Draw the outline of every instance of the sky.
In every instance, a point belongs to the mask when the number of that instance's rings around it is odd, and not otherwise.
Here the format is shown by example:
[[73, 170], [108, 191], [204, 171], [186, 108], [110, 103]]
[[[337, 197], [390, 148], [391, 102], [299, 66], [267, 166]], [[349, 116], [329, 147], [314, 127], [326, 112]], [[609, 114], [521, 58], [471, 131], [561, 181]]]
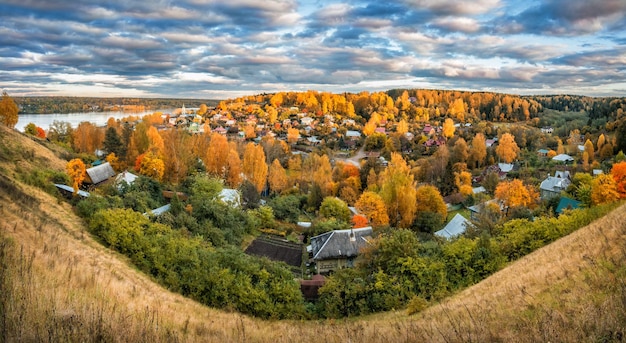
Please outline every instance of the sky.
[[448, 89], [526, 94], [574, 94], [594, 96], [626, 96], [626, 0], [403, 0], [397, 1], [375, 0], [301, 0], [145, 0], [0, 0], [0, 88], [13, 96], [157, 97], [219, 99], [264, 93], [313, 90], [337, 93], [386, 90], [396, 88]]

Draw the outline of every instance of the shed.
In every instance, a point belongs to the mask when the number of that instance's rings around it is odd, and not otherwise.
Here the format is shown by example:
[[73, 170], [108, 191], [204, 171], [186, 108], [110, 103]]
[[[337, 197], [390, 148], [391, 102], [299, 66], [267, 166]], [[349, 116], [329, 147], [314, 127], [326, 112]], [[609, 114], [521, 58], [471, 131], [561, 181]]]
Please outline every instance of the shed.
[[[74, 191], [73, 187], [61, 184], [54, 184], [65, 197], [73, 196]], [[87, 192], [82, 190], [78, 190], [77, 195], [81, 197], [85, 198], [90, 196], [90, 193]]]
[[464, 233], [466, 229], [471, 223], [466, 218], [461, 215], [457, 213], [444, 228], [434, 233], [437, 236], [449, 239], [460, 235]]
[[561, 197], [561, 198], [555, 210], [556, 213], [559, 214], [563, 213], [564, 210], [568, 210], [575, 209], [579, 208], [581, 202], [570, 198], [565, 197]]
[[111, 177], [115, 176], [116, 174], [109, 162], [104, 163], [99, 165], [88, 169], [86, 171], [87, 176], [85, 182], [90, 183], [95, 185], [107, 180]]

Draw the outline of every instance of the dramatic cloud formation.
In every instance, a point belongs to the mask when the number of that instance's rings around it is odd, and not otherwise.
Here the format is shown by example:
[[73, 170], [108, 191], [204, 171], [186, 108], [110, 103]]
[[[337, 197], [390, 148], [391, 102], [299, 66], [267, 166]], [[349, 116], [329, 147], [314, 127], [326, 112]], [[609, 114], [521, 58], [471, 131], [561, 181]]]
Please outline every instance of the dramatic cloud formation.
[[404, 0], [388, 3], [375, 0], [333, 1], [263, 0], [183, 0], [179, 1], [97, 0], [58, 1], [36, 0], [5, 0], [0, 3], [0, 87], [13, 95], [53, 95], [218, 98], [285, 90], [319, 90], [335, 92], [408, 88], [437, 88], [496, 91], [526, 94], [563, 93], [605, 96], [624, 96], [626, 92], [626, 0], [548, 0], [527, 1], [500, 0]]

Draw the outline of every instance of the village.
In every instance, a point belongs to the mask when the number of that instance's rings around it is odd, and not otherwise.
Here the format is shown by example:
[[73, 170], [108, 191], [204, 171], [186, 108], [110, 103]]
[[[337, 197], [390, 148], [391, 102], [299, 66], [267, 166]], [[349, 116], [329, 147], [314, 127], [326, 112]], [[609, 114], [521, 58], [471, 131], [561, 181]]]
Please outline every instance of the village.
[[[304, 93], [280, 95], [305, 98], [300, 103], [322, 97], [328, 102], [311, 106], [284, 106], [276, 102], [277, 94], [224, 101], [217, 106], [182, 107], [172, 113], [157, 113], [144, 117], [110, 122], [102, 129], [84, 122], [73, 131], [73, 147], [84, 154], [86, 177], [78, 193], [69, 185], [56, 184], [69, 198], [83, 197], [88, 204], [96, 197], [109, 196], [108, 205], [90, 205], [111, 207], [111, 195], [151, 220], [200, 235], [214, 246], [236, 245], [246, 254], [284, 263], [298, 281], [305, 301], [317, 302], [328, 277], [344, 269], [361, 269], [372, 262], [369, 251], [398, 229], [407, 229], [420, 244], [462, 244], [460, 238], [478, 240], [501, 235], [507, 222], [556, 217], [579, 208], [589, 208], [620, 199], [617, 189], [606, 191], [614, 163], [624, 162], [624, 153], [615, 154], [616, 138], [604, 128], [582, 132], [568, 124], [539, 117], [541, 105], [534, 100], [502, 98], [511, 103], [529, 120], [517, 121], [513, 110], [508, 121], [486, 121], [459, 97], [442, 107], [421, 107], [425, 100], [408, 96], [406, 91], [394, 100], [386, 94], [358, 95], [370, 99], [366, 106], [353, 108], [360, 99], [347, 100], [343, 95]], [[206, 206], [194, 192], [203, 187], [214, 188], [203, 195], [221, 203], [222, 210], [234, 213], [230, 223], [215, 212], [200, 214], [197, 207]], [[100, 132], [100, 143], [77, 139], [84, 132]], [[48, 138], [57, 139], [59, 132], [49, 131]], [[487, 274], [498, 269], [502, 261], [495, 264]]]

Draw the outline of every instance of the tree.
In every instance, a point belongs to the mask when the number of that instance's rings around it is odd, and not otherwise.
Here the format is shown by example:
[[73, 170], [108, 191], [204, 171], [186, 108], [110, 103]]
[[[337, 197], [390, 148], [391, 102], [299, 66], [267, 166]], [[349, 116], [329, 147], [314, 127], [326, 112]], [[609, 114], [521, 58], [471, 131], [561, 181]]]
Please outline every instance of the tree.
[[160, 158], [163, 157], [164, 151], [165, 150], [164, 146], [164, 142], [158, 131], [155, 126], [150, 126], [146, 133], [149, 143], [148, 148], [152, 153], [155, 156]]
[[614, 164], [611, 170], [611, 174], [616, 183], [616, 187], [617, 191], [622, 199], [626, 197], [626, 162], [621, 162]]
[[241, 160], [238, 153], [235, 149], [230, 149], [228, 157], [228, 172], [226, 180], [228, 185], [233, 188], [236, 188], [240, 186], [243, 180], [242, 179], [241, 164]]
[[403, 228], [409, 228], [415, 218], [416, 205], [415, 188], [413, 175], [411, 174], [410, 169], [400, 154], [396, 153], [392, 153], [390, 162], [388, 166], [381, 175], [381, 189], [380, 194], [385, 203], [390, 221], [394, 225]]
[[454, 136], [455, 128], [453, 120], [450, 118], [446, 118], [446, 119], [443, 124], [442, 132], [444, 137], [448, 138], [448, 139]]
[[294, 128], [290, 128], [288, 129], [287, 130], [287, 140], [289, 144], [293, 144], [297, 143], [298, 139], [300, 138], [300, 134], [298, 129]]
[[66, 168], [68, 175], [72, 181], [73, 187], [74, 195], [76, 195], [80, 186], [84, 180], [86, 176], [86, 169], [85, 165], [82, 160], [77, 158], [71, 160], [67, 163]]
[[617, 189], [617, 185], [613, 176], [608, 174], [601, 174], [595, 178], [592, 182], [591, 189], [592, 187], [591, 196], [592, 204], [596, 205], [606, 203], [610, 203], [616, 201], [621, 197]]
[[81, 153], [85, 153], [94, 154], [96, 149], [100, 147], [104, 138], [101, 130], [99, 129], [93, 124], [89, 122], [81, 122], [78, 126], [73, 132], [73, 146], [75, 151]]
[[495, 191], [495, 197], [503, 201], [506, 206], [511, 207], [517, 207], [522, 206], [531, 208], [535, 206], [538, 196], [537, 192], [533, 189], [524, 185], [521, 180], [517, 179], [510, 181], [505, 181], [498, 184]]
[[351, 222], [353, 227], [356, 228], [362, 228], [367, 226], [368, 222], [367, 218], [363, 215], [362, 214], [358, 214], [353, 216]]
[[364, 215], [373, 227], [378, 227], [385, 226], [389, 224], [389, 218], [386, 207], [384, 201], [382, 197], [376, 193], [369, 191], [365, 191], [359, 198], [355, 205], [355, 206], [360, 213]]
[[466, 163], [468, 159], [469, 155], [469, 149], [466, 142], [463, 138], [459, 138], [455, 143], [452, 149], [451, 156], [451, 160], [452, 164], [458, 163], [459, 162]]
[[417, 188], [415, 192], [416, 200], [416, 217], [419, 227], [428, 227], [430, 232], [433, 229], [442, 225], [447, 215], [447, 208], [442, 196], [437, 188], [431, 185], [424, 185]]
[[0, 102], [0, 122], [6, 126], [10, 128], [14, 128], [18, 121], [18, 114], [19, 110], [17, 105], [14, 101], [8, 94], [5, 90], [2, 94], [2, 99]]
[[275, 193], [279, 193], [283, 191], [287, 186], [287, 175], [285, 170], [278, 159], [274, 159], [269, 169], [269, 173], [268, 180], [271, 190]]
[[140, 163], [140, 167], [139, 172], [143, 175], [154, 178], [158, 181], [162, 180], [165, 170], [165, 166], [163, 160], [156, 156], [151, 152], [147, 152], [143, 157]]
[[121, 158], [125, 158], [125, 148], [119, 135], [117, 131], [114, 127], [110, 127], [106, 130], [103, 144], [104, 150], [108, 153], [113, 153], [117, 156]]
[[496, 148], [496, 153], [500, 159], [507, 163], [510, 163], [517, 158], [517, 156], [520, 150], [515, 141], [514, 136], [508, 133], [504, 133], [499, 140], [498, 145]]
[[259, 193], [265, 188], [267, 180], [268, 168], [265, 157], [265, 154], [262, 147], [251, 142], [246, 145], [243, 158], [243, 172], [247, 180], [249, 180], [256, 188]]
[[406, 122], [407, 121], [403, 119], [399, 121], [396, 128], [396, 132], [399, 134], [403, 135], [407, 133], [408, 131], [408, 123]]
[[460, 171], [462, 172], [455, 172], [455, 183], [457, 187], [459, 193], [465, 196], [471, 195], [473, 192], [471, 175], [469, 172], [465, 171]]
[[210, 134], [210, 143], [203, 157], [204, 164], [208, 173], [221, 178], [225, 178], [227, 169], [230, 151], [227, 138], [221, 134], [215, 133]]
[[335, 197], [325, 197], [320, 206], [319, 212], [321, 217], [328, 219], [335, 219], [339, 221], [346, 222], [350, 222], [351, 216], [351, 212], [348, 207], [346, 203], [340, 199]]
[[481, 133], [477, 133], [471, 142], [471, 146], [469, 154], [469, 163], [472, 168], [475, 168], [483, 165], [487, 155], [486, 146], [486, 141], [485, 136]]
[[593, 162], [595, 159], [595, 155], [594, 146], [590, 139], [587, 139], [587, 140], [584, 145], [584, 153], [585, 151], [588, 155], [588, 160], [589, 162]]

